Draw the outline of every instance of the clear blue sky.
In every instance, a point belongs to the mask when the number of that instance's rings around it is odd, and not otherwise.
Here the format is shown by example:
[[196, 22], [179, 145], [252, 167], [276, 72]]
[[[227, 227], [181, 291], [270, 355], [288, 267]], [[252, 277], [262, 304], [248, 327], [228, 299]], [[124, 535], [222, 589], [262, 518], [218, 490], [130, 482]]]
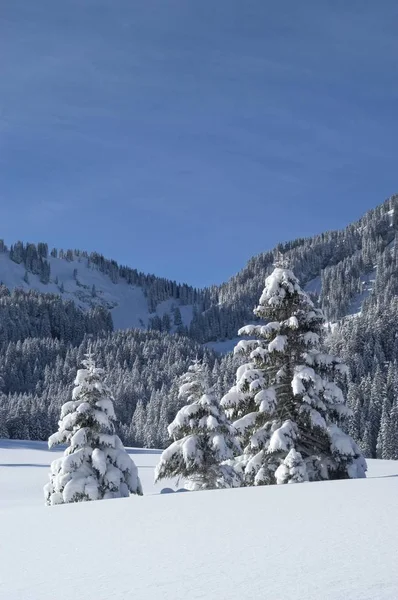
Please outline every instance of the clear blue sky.
[[252, 255], [272, 247], [278, 242], [343, 226], [398, 190], [397, 163], [398, 113], [398, 3], [394, 0], [313, 0], [276, 2], [253, 0], [2, 0], [0, 12], [0, 235], [8, 241], [47, 241], [50, 245], [96, 250], [129, 266], [200, 286], [224, 280], [239, 270]]

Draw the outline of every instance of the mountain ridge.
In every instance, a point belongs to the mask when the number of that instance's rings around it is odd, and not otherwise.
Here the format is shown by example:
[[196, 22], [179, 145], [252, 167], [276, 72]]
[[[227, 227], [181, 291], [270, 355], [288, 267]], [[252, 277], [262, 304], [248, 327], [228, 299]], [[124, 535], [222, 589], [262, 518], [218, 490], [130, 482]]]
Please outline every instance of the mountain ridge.
[[[35, 289], [42, 293], [55, 293], [66, 299], [72, 299], [83, 311], [99, 305], [110, 310], [116, 330], [134, 327], [183, 333], [203, 343], [232, 339], [255, 305], [265, 278], [278, 258], [283, 257], [295, 272], [303, 286], [319, 300], [328, 320], [336, 320], [359, 311], [372, 289], [370, 273], [375, 274], [377, 260], [387, 247], [393, 248], [398, 223], [398, 195], [393, 195], [375, 208], [368, 211], [359, 219], [340, 230], [327, 231], [311, 237], [301, 238], [279, 244], [274, 248], [252, 257], [241, 270], [220, 285], [200, 288], [144, 273], [105, 258], [100, 253], [75, 250], [52, 250], [49, 254], [47, 244], [41, 242], [36, 245], [19, 242], [9, 248], [4, 243], [0, 243], [0, 279], [9, 288]], [[339, 287], [345, 287], [344, 293], [336, 297], [333, 290], [341, 277], [339, 270], [345, 269], [345, 279]], [[366, 247], [367, 237], [374, 241]]]

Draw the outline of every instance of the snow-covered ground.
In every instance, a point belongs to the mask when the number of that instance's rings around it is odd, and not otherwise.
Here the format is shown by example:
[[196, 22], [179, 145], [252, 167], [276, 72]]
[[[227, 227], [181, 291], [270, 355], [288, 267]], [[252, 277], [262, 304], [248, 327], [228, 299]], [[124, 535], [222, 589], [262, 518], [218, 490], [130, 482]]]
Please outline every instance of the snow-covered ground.
[[396, 560], [398, 553], [398, 461], [371, 461], [368, 480], [345, 481], [162, 495], [157, 493], [162, 486], [152, 486], [153, 468], [158, 459], [159, 451], [132, 450], [144, 487], [144, 497], [52, 507], [43, 507], [42, 486], [46, 481], [49, 462], [59, 453], [47, 451], [43, 442], [0, 441], [0, 512], [2, 535], [0, 547], [0, 598], [6, 600], [128, 600], [177, 600], [181, 599], [234, 600], [265, 598], [280, 600], [394, 600], [398, 597], [398, 572]]

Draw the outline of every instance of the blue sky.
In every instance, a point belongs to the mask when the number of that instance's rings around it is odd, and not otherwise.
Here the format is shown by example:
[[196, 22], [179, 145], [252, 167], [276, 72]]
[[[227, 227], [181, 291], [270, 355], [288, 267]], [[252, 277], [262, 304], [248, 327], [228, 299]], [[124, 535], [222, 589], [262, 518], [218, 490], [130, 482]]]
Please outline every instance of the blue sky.
[[395, 1], [317, 0], [275, 2], [247, 0], [2, 0], [0, 15], [0, 233], [6, 240], [47, 241], [51, 245], [95, 250], [138, 269], [200, 286], [223, 281], [240, 269], [251, 256], [274, 246], [277, 242], [342, 227], [398, 190], [396, 141], [398, 137], [398, 5]]

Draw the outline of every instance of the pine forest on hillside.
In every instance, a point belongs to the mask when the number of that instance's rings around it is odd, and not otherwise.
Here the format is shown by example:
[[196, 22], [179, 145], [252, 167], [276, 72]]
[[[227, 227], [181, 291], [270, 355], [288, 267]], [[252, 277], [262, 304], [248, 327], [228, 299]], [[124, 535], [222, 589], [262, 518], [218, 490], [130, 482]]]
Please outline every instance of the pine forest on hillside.
[[[256, 323], [252, 312], [276, 260], [282, 256], [315, 304], [323, 310], [327, 320], [325, 342], [329, 352], [338, 356], [349, 365], [349, 372], [341, 385], [354, 415], [347, 422], [346, 429], [367, 457], [398, 458], [398, 338], [396, 328], [398, 320], [398, 249], [395, 242], [398, 228], [398, 197], [394, 196], [345, 229], [281, 244], [275, 249], [252, 258], [244, 269], [224, 284], [201, 290], [138, 272], [94, 253], [72, 250], [49, 250], [45, 242], [35, 245], [18, 242], [10, 247], [0, 245], [0, 436], [18, 439], [44, 440], [56, 430], [61, 406], [69, 399], [76, 370], [91, 346], [98, 362], [107, 372], [107, 384], [112, 388], [117, 416], [116, 431], [126, 445], [166, 448], [171, 442], [167, 428], [184, 403], [179, 393], [178, 379], [196, 358], [202, 361], [212, 391], [219, 400], [234, 384], [236, 370], [244, 360], [238, 355], [217, 353], [217, 343], [234, 339], [244, 323]], [[132, 329], [114, 328], [116, 312], [126, 289], [134, 291], [145, 304], [142, 320]], [[69, 280], [61, 279], [67, 267]], [[258, 315], [259, 324], [269, 317]], [[91, 272], [96, 279], [94, 284], [88, 276]]]

